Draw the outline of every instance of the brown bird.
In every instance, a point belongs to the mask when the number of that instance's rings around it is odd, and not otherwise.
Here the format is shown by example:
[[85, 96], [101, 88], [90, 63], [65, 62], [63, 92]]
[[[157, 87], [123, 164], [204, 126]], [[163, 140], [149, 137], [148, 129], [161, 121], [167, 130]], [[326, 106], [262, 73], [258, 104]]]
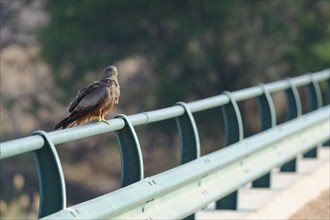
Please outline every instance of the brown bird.
[[55, 127], [55, 129], [71, 127], [76, 124], [77, 125], [97, 119], [104, 122], [108, 123], [104, 116], [113, 108], [114, 104], [118, 104], [119, 100], [120, 92], [120, 88], [118, 80], [118, 72], [116, 66], [109, 66], [104, 69], [101, 79], [99, 81], [95, 81], [94, 83], [87, 87], [79, 90], [77, 95], [75, 99], [71, 102], [67, 110], [70, 114], [69, 116], [58, 123]]

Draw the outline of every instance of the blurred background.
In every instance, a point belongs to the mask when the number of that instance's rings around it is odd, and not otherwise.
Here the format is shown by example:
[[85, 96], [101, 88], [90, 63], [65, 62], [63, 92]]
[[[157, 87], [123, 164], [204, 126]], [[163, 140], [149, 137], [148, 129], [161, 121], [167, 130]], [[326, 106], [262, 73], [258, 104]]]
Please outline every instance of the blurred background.
[[[114, 65], [118, 66], [121, 89], [121, 101], [107, 117], [111, 118], [119, 112], [128, 115], [170, 106], [179, 101], [187, 102], [216, 95], [225, 90], [232, 91], [297, 75], [329, 68], [330, 54], [330, 2], [326, 0], [212, 1], [170, 1], [60, 0], [55, 1], [39, 0], [0, 0], [1, 95], [0, 110], [1, 142], [30, 135], [35, 130], [52, 131], [55, 124], [68, 115], [66, 109], [78, 90], [98, 79], [105, 66]], [[65, 175], [69, 205], [79, 203], [119, 188], [120, 170], [119, 150], [113, 132], [57, 146]], [[36, 218], [39, 202], [38, 181], [32, 153], [0, 161], [1, 168], [0, 218]], [[145, 166], [145, 177], [156, 174], [179, 164], [179, 140], [175, 120], [169, 120], [159, 123], [136, 127], [142, 149]], [[194, 114], [200, 135], [203, 155], [223, 147], [224, 132], [220, 108]], [[245, 137], [258, 132], [257, 107], [255, 99], [238, 103], [243, 116]], [[279, 124], [285, 120], [285, 94], [273, 94]], [[299, 90], [300, 95], [304, 97], [304, 90]]]

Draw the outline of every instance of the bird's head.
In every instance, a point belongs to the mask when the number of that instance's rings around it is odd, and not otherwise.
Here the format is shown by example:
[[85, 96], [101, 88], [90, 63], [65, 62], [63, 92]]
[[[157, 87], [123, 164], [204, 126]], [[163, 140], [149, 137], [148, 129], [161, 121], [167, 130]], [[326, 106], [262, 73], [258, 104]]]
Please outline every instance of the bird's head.
[[117, 68], [114, 66], [110, 66], [106, 67], [103, 71], [103, 73], [101, 79], [102, 80], [112, 79], [117, 78], [118, 74]]

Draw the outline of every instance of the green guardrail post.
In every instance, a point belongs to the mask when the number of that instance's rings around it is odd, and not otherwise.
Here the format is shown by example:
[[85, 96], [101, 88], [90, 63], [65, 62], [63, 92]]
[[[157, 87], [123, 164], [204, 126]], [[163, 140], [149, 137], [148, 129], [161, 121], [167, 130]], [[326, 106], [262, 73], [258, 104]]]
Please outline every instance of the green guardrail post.
[[[243, 125], [241, 116], [239, 108], [236, 101], [230, 92], [226, 91], [222, 93], [227, 96], [229, 98], [230, 102], [225, 105], [221, 107], [223, 114], [226, 134], [225, 137], [225, 147], [230, 145], [243, 139]], [[217, 201], [216, 202], [216, 209], [229, 209], [233, 210], [237, 209], [237, 203], [238, 191], [236, 191], [232, 193], [221, 199]]]
[[44, 140], [44, 146], [40, 149], [34, 151], [34, 156], [38, 174], [40, 197], [40, 204], [38, 218], [41, 218], [61, 210], [66, 207], [66, 195], [65, 182], [62, 167], [55, 147], [45, 131], [36, 131], [32, 134], [41, 136]]
[[[321, 93], [318, 82], [315, 80], [312, 74], [309, 74], [311, 81], [311, 82], [307, 87], [307, 91], [308, 107], [308, 111], [310, 112], [319, 108], [322, 107], [322, 98]], [[304, 153], [303, 156], [305, 158], [317, 158], [317, 145], [316, 147]]]
[[185, 112], [182, 116], [176, 117], [177, 127], [178, 127], [181, 144], [181, 164], [183, 164], [200, 157], [200, 145], [199, 136], [196, 124], [193, 116], [191, 112], [187, 106], [186, 103], [182, 102], [178, 102], [177, 105], [179, 105], [183, 107], [185, 111]]
[[140, 145], [134, 128], [126, 115], [123, 114], [119, 114], [114, 117], [116, 118], [120, 118], [125, 121], [125, 125], [122, 129], [115, 131], [116, 137], [117, 137], [117, 141], [120, 147], [121, 165], [122, 172], [121, 177], [121, 186], [124, 187], [131, 184], [139, 181], [144, 178], [144, 172], [142, 155]]
[[[287, 79], [287, 83], [291, 86], [289, 88], [285, 90], [286, 100], [286, 119], [287, 121], [298, 117], [302, 115], [302, 110], [300, 98], [299, 93], [296, 87], [292, 82], [291, 79]], [[280, 167], [280, 171], [283, 172], [296, 172], [297, 166], [297, 160], [295, 157], [294, 159], [286, 163]]]
[[[257, 97], [257, 100], [259, 112], [260, 130], [263, 131], [275, 126], [276, 126], [276, 115], [274, 106], [271, 95], [270, 94], [263, 84], [259, 84], [263, 91], [263, 94]], [[267, 173], [267, 174], [252, 182], [252, 187], [256, 188], [260, 188], [271, 187], [271, 173]]]
[[[181, 157], [181, 164], [183, 164], [198, 158], [199, 156], [200, 158], [200, 145], [199, 136], [196, 124], [193, 116], [191, 112], [187, 106], [186, 103], [182, 102], [178, 102], [177, 105], [179, 105], [183, 107], [185, 111], [185, 112], [182, 116], [176, 117], [176, 121], [179, 133], [180, 139], [181, 145], [180, 143]], [[183, 219], [186, 220], [194, 220], [195, 218], [195, 214], [193, 214]]]

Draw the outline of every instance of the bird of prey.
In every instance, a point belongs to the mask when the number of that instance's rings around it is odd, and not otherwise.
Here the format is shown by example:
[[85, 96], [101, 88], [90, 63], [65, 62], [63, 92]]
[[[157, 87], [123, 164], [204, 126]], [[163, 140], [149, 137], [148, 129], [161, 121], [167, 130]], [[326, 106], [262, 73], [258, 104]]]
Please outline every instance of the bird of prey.
[[108, 123], [105, 118], [105, 115], [113, 108], [114, 104], [118, 104], [119, 100], [120, 92], [120, 88], [118, 80], [118, 72], [116, 66], [109, 66], [104, 69], [100, 80], [95, 82], [89, 86], [85, 88], [79, 90], [77, 95], [75, 99], [71, 102], [67, 110], [71, 114], [65, 118], [56, 125], [55, 129], [71, 127], [76, 124], [77, 125], [97, 119], [104, 122]]

